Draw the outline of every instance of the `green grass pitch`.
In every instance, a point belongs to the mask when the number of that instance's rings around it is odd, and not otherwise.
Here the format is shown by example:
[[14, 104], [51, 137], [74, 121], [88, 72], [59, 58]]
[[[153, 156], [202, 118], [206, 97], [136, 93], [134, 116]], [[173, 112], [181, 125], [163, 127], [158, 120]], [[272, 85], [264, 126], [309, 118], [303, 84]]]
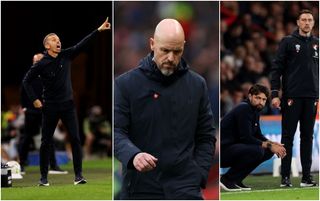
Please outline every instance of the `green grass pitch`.
[[[319, 200], [319, 187], [302, 188], [298, 185], [300, 185], [301, 177], [296, 178], [292, 177], [291, 180], [293, 187], [291, 188], [279, 188], [280, 182], [280, 177], [272, 177], [272, 175], [268, 175], [256, 176], [250, 175], [245, 179], [243, 183], [251, 187], [252, 191], [231, 192], [227, 192], [222, 189], [220, 196], [221, 200]], [[313, 176], [316, 181], [319, 181], [319, 175], [317, 174]]]
[[17, 180], [13, 180], [13, 188], [1, 188], [1, 199], [4, 200], [112, 200], [112, 159], [105, 159], [101, 160], [83, 161], [83, 176], [87, 179], [88, 183], [84, 185], [73, 185], [74, 176], [72, 162], [70, 162], [66, 165], [61, 166], [63, 170], [67, 170], [70, 172], [65, 175], [48, 175], [48, 178], [50, 185], [49, 187], [38, 187], [37, 184], [40, 176], [39, 167], [26, 167], [26, 174], [23, 179]]

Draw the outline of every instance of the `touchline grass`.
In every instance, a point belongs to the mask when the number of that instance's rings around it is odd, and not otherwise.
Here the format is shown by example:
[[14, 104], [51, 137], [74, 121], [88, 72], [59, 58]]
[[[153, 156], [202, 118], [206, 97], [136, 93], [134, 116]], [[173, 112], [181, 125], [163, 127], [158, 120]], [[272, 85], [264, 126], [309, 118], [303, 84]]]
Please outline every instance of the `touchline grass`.
[[[315, 187], [303, 188], [299, 187], [301, 179], [301, 177], [296, 178], [292, 177], [291, 180], [293, 187], [291, 188], [280, 188], [280, 177], [272, 177], [272, 175], [255, 176], [251, 175], [245, 179], [243, 183], [248, 186], [252, 187], [252, 191], [231, 192], [227, 192], [221, 189], [221, 200], [319, 200], [319, 186]], [[319, 177], [317, 173], [314, 177], [315, 181], [319, 181]]]
[[83, 161], [83, 175], [89, 183], [82, 185], [73, 185], [74, 176], [72, 162], [70, 162], [66, 165], [61, 166], [62, 169], [67, 170], [69, 173], [65, 175], [48, 175], [48, 178], [50, 185], [49, 187], [38, 187], [37, 184], [40, 176], [39, 167], [26, 167], [26, 175], [23, 176], [23, 179], [17, 180], [13, 180], [13, 188], [1, 188], [1, 199], [4, 200], [112, 200], [112, 159], [104, 159], [100, 160]]

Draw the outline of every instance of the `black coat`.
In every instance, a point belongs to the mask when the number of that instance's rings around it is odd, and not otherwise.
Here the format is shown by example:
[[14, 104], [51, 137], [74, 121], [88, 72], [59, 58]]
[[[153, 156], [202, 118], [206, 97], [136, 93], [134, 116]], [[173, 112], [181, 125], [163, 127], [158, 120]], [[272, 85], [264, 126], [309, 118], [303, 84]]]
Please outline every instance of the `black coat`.
[[[319, 39], [313, 36], [307, 37], [300, 36], [297, 30], [291, 35], [287, 36], [281, 41], [276, 57], [273, 62], [273, 65], [271, 71], [271, 81], [272, 97], [278, 97], [278, 91], [282, 83], [283, 97], [290, 98], [319, 98]], [[282, 82], [280, 82], [281, 75], [282, 77]]]
[[[184, 168], [188, 165], [192, 164], [193, 177], [199, 178], [199, 172], [201, 177], [201, 186], [205, 187], [207, 176], [213, 161], [216, 140], [214, 136], [213, 117], [210, 107], [205, 80], [201, 76], [190, 70], [184, 60], [181, 60], [177, 71], [173, 74], [167, 77], [161, 74], [155, 63], [152, 61], [153, 53], [141, 60], [138, 67], [118, 77], [115, 81], [115, 104], [114, 108], [115, 122], [114, 128], [115, 136], [115, 156], [123, 163], [124, 182], [123, 186], [126, 186], [137, 173], [132, 164], [133, 157], [140, 152], [147, 152], [158, 158], [156, 169], [151, 171], [154, 177], [161, 178], [161, 175], [171, 175], [173, 179], [175, 174], [184, 174]], [[142, 172], [139, 179], [147, 179]], [[185, 179], [190, 179], [187, 175]]]
[[[20, 101], [22, 108], [26, 108], [28, 112], [30, 112], [34, 114], [38, 114], [41, 115], [41, 109], [36, 108], [33, 106], [33, 102], [30, 99], [24, 87], [22, 86], [20, 90]], [[40, 101], [42, 101], [42, 97], [43, 89], [42, 83], [40, 77], [36, 77], [31, 83], [31, 85], [36, 95]]]
[[227, 147], [227, 146], [240, 143], [243, 144], [251, 144], [262, 145], [262, 141], [266, 141], [268, 139], [263, 136], [261, 132], [259, 120], [260, 118], [259, 111], [252, 107], [248, 101], [242, 102], [229, 112], [225, 116], [221, 121], [221, 129], [220, 140], [221, 140], [220, 144], [221, 148]]

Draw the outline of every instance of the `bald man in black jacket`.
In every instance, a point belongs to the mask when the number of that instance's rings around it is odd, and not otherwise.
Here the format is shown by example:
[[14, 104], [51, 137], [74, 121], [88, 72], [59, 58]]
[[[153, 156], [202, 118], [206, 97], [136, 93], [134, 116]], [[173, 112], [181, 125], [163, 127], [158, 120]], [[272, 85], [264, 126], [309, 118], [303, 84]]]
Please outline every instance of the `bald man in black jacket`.
[[150, 40], [151, 53], [141, 60], [138, 67], [118, 77], [115, 81], [115, 124], [114, 128], [115, 136], [115, 156], [122, 162], [124, 178], [121, 195], [121, 199], [147, 199], [151, 200], [162, 199], [198, 200], [202, 199], [201, 188], [205, 188], [209, 170], [213, 163], [215, 143], [213, 119], [205, 80], [199, 75], [191, 70], [182, 57], [185, 41], [183, 28], [177, 20], [171, 19], [164, 19], [157, 25], [154, 35]]

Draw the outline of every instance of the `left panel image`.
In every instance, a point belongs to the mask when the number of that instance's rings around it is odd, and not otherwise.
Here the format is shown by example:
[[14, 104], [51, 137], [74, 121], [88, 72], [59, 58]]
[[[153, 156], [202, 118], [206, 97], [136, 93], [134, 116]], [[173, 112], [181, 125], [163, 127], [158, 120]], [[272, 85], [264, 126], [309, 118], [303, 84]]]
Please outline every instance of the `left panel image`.
[[45, 200], [49, 199], [64, 200], [112, 200], [112, 42], [112, 2], [1, 2], [1, 158], [1, 199], [6, 200]]

